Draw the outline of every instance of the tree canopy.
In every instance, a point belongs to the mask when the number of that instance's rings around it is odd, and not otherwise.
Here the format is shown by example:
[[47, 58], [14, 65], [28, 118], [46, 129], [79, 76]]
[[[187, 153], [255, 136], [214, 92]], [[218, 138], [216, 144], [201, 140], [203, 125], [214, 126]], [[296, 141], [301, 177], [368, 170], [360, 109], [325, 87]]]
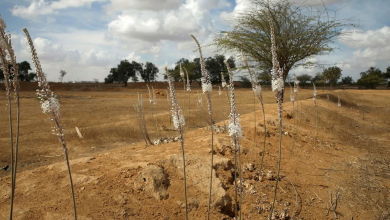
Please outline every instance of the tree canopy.
[[341, 83], [344, 84], [348, 84], [349, 85], [353, 83], [353, 81], [352, 77], [348, 76], [344, 77], [341, 78]]
[[[143, 75], [145, 78], [142, 79], [147, 80], [155, 79], [155, 75], [153, 75], [156, 70], [154, 68], [154, 64], [150, 64], [146, 65], [146, 68], [150, 67], [149, 68], [148, 70], [144, 72], [143, 64], [138, 62], [134, 61], [129, 62], [129, 61], [125, 59], [120, 62], [121, 63], [116, 66], [118, 67], [111, 68], [110, 73], [105, 79], [105, 83], [111, 83], [115, 82], [124, 83], [125, 88], [127, 85], [128, 81], [131, 77], [134, 82], [138, 82], [138, 76], [136, 75], [141, 75], [142, 78], [142, 74], [148, 73], [147, 75]], [[146, 72], [149, 71], [151, 72]]]
[[375, 89], [377, 85], [381, 84], [386, 82], [384, 75], [380, 69], [379, 68], [371, 67], [366, 71], [360, 73], [361, 78], [357, 81], [357, 84], [361, 87], [368, 89]]
[[[183, 58], [177, 61], [174, 69], [170, 71], [175, 81], [181, 81], [180, 70], [180, 65], [187, 70], [189, 77], [190, 82], [197, 81], [201, 85], [201, 79], [202, 75], [201, 73], [200, 58], [196, 58], [191, 62], [187, 59]], [[206, 68], [210, 74], [210, 79], [212, 83], [221, 83], [221, 72], [227, 73], [227, 68], [224, 62], [226, 56], [217, 54], [213, 57], [205, 58], [205, 62]], [[227, 60], [230, 68], [236, 68], [235, 60], [233, 57], [229, 57]], [[227, 74], [224, 75], [227, 76]], [[227, 78], [224, 79], [227, 80]]]
[[154, 64], [150, 62], [146, 62], [146, 64], [145, 65], [141, 64], [143, 70], [139, 73], [141, 77], [144, 82], [150, 82], [155, 80], [159, 71], [159, 70]]
[[250, 57], [262, 67], [272, 67], [271, 42], [271, 33], [268, 18], [272, 19], [275, 29], [275, 37], [279, 64], [283, 71], [283, 76], [285, 80], [290, 70], [297, 65], [308, 65], [313, 64], [307, 60], [312, 56], [325, 54], [330, 52], [334, 49], [331, 45], [336, 37], [347, 32], [341, 30], [342, 27], [349, 26], [348, 20], [337, 20], [336, 16], [330, 18], [326, 7], [322, 10], [318, 7], [314, 7], [307, 5], [295, 5], [286, 0], [281, 0], [274, 3], [267, 0], [254, 0], [252, 9], [239, 14], [232, 22], [232, 31], [223, 31], [214, 38], [215, 43], [220, 50], [241, 53], [241, 49], [245, 55]]
[[[28, 72], [30, 69], [31, 71], [31, 66], [29, 62], [27, 61], [22, 61], [24, 62], [17, 63], [19, 75], [19, 80], [22, 81], [32, 81], [34, 80], [34, 76], [31, 76]], [[4, 77], [2, 69], [0, 67], [0, 80], [4, 80]], [[13, 77], [14, 76], [10, 76], [11, 80]], [[9, 70], [11, 67], [11, 65], [9, 65]], [[2, 65], [0, 62], [0, 66]]]
[[311, 83], [319, 84], [325, 85], [323, 84], [325, 84], [327, 79], [326, 78], [323, 73], [316, 73], [314, 77], [313, 77], [311, 81], [313, 82]]
[[387, 79], [389, 87], [390, 85], [390, 80], [389, 82], [390, 78], [390, 65], [388, 68], [387, 66], [386, 72], [383, 73], [383, 77], [386, 79]]
[[342, 74], [341, 73], [342, 70], [339, 67], [335, 66], [334, 67], [330, 67], [324, 70], [323, 73], [322, 73], [326, 80], [330, 83], [331, 89], [332, 89], [333, 84], [336, 84], [339, 79], [340, 79]]
[[300, 86], [301, 84], [303, 89], [305, 85], [310, 84], [307, 82], [312, 82], [313, 78], [308, 74], [304, 74], [297, 76], [297, 78], [300, 82]]

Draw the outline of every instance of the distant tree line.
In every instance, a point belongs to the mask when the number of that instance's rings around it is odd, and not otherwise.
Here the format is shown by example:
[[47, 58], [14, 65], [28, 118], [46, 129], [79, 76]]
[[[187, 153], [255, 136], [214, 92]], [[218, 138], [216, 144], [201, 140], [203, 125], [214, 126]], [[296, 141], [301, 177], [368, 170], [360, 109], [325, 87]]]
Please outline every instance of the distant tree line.
[[[17, 63], [19, 75], [19, 80], [22, 81], [35, 81], [37, 76], [36, 74], [31, 72], [32, 73], [27, 72], [32, 69], [31, 68], [30, 63], [26, 61], [22, 61], [24, 62]], [[4, 80], [4, 76], [3, 71], [0, 67], [0, 80], [2, 81]], [[8, 66], [9, 70], [11, 69], [11, 65]], [[2, 65], [0, 62], [0, 66]], [[11, 78], [12, 80], [12, 75]]]
[[[303, 89], [307, 85], [314, 83], [318, 85], [329, 85], [332, 90], [332, 85], [339, 84], [350, 85], [355, 83], [351, 76], [342, 77], [342, 71], [339, 67], [335, 66], [324, 69], [322, 73], [317, 73], [314, 77], [308, 74], [303, 74], [296, 77], [300, 81], [300, 85]], [[386, 70], [386, 72], [382, 72], [379, 68], [374, 67], [370, 67], [367, 71], [360, 73], [360, 79], [357, 80], [356, 83], [360, 88], [369, 89], [375, 89], [379, 85], [385, 85], [390, 86], [390, 65]], [[258, 79], [265, 83], [269, 83], [271, 79], [270, 73], [264, 71], [258, 74]], [[287, 82], [290, 80], [286, 80]]]
[[142, 77], [140, 78], [146, 82], [150, 82], [154, 81], [157, 77], [157, 72], [158, 74], [159, 70], [154, 64], [150, 62], [146, 62], [145, 64], [134, 61], [129, 62], [127, 59], [120, 61], [120, 63], [116, 66], [118, 67], [111, 68], [110, 73], [105, 79], [105, 83], [112, 83], [116, 82], [120, 83], [124, 83], [125, 86], [127, 86], [128, 80], [131, 78], [133, 82], [137, 82], [139, 81], [138, 77]]
[[[180, 60], [176, 62], [174, 68], [169, 70], [171, 73], [175, 81], [181, 81], [180, 70], [180, 64], [183, 69], [187, 70], [189, 76], [189, 80], [191, 84], [194, 80], [201, 86], [201, 79], [202, 75], [201, 71], [200, 58], [196, 58], [191, 61], [182, 57]], [[217, 54], [212, 57], [204, 58], [205, 62], [206, 68], [210, 75], [210, 79], [213, 84], [217, 83], [221, 83], [222, 79], [221, 72], [225, 79], [228, 80], [227, 68], [225, 64], [224, 65], [225, 56]], [[233, 69], [236, 67], [235, 60], [233, 57], [229, 57], [227, 60], [229, 67]]]
[[[130, 79], [134, 82], [139, 82], [138, 76], [145, 82], [151, 82], [156, 80], [159, 70], [154, 64], [150, 62], [146, 62], [145, 64], [134, 61], [123, 60], [116, 66], [118, 67], [111, 68], [109, 75], [105, 79], [105, 83], [123, 83], [126, 87], [129, 79]], [[196, 58], [192, 61], [182, 58], [175, 63], [175, 67], [173, 69], [169, 69], [175, 81], [181, 81], [180, 70], [180, 65], [187, 70], [189, 77], [190, 82], [196, 81], [200, 85], [202, 76], [200, 62], [200, 58]], [[225, 56], [216, 54], [214, 57], [205, 58], [205, 62], [206, 68], [210, 73], [212, 83], [221, 83], [221, 71], [224, 75], [227, 81], [227, 69], [223, 61], [225, 60]], [[234, 58], [230, 57], [227, 60], [231, 69], [236, 67]]]

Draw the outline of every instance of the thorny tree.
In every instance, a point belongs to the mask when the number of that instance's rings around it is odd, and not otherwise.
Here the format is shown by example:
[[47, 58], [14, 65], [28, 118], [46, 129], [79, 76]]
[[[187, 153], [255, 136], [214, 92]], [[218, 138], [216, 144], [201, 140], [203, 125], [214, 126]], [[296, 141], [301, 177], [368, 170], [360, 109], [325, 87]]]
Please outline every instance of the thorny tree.
[[223, 31], [216, 35], [214, 40], [219, 49], [223, 51], [232, 51], [240, 54], [242, 50], [245, 55], [250, 57], [262, 67], [272, 67], [271, 40], [271, 35], [270, 26], [266, 14], [270, 16], [275, 28], [275, 37], [277, 48], [277, 52], [279, 63], [279, 68], [283, 68], [283, 78], [285, 81], [289, 71], [295, 66], [300, 65], [311, 66], [315, 64], [307, 60], [316, 55], [321, 55], [329, 53], [336, 49], [331, 45], [338, 36], [350, 33], [341, 28], [354, 26], [350, 20], [338, 20], [335, 12], [331, 12], [324, 6], [320, 7], [316, 7], [308, 5], [296, 5], [286, 0], [280, 0], [276, 2], [271, 2], [267, 0], [254, 0], [251, 9], [243, 12], [234, 17], [231, 22], [232, 27], [232, 31]]

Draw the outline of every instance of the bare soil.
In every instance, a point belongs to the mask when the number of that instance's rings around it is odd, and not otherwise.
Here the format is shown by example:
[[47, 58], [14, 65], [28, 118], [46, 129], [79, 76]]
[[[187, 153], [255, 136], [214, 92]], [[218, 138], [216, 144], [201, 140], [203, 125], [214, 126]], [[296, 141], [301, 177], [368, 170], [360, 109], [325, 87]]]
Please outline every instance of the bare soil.
[[[390, 105], [390, 93], [386, 91], [364, 90], [332, 91], [327, 100], [327, 91], [319, 91], [318, 108], [314, 106], [310, 90], [301, 90], [300, 99], [294, 103], [294, 110], [291, 102], [284, 103], [281, 175], [275, 207], [276, 219], [336, 219], [389, 219], [390, 211], [390, 127], [388, 123], [390, 117], [386, 105]], [[115, 91], [80, 91], [81, 89], [57, 89], [60, 98], [64, 124], [68, 130], [67, 137], [79, 219], [184, 219], [185, 212], [183, 180], [182, 154], [180, 141], [150, 146], [146, 146], [140, 135], [132, 104], [137, 100], [137, 92], [143, 93], [147, 112], [148, 129], [153, 139], [177, 135], [177, 131], [169, 131], [169, 109], [164, 95], [158, 96], [157, 122], [160, 129], [160, 136], [155, 130], [154, 107], [148, 103], [147, 90], [119, 88]], [[22, 95], [21, 136], [18, 172], [16, 185], [14, 219], [73, 219], [73, 212], [68, 175], [60, 144], [50, 132], [50, 121], [41, 113], [34, 92], [24, 91]], [[253, 111], [253, 96], [251, 90], [237, 89], [238, 106], [244, 135], [241, 141], [242, 183], [243, 198], [240, 208], [242, 219], [268, 219], [273, 196], [277, 170], [279, 134], [276, 104], [272, 92], [264, 91], [266, 118], [265, 123], [257, 99], [255, 115]], [[196, 91], [192, 91], [190, 118], [184, 141], [186, 160], [189, 219], [206, 219], [208, 198], [211, 151], [211, 132], [204, 121], [201, 111], [197, 106]], [[225, 131], [214, 135], [213, 200], [211, 219], [234, 219], [235, 192], [234, 187], [234, 154], [231, 139]], [[8, 219], [11, 183], [9, 171], [0, 171], [0, 219]], [[1, 128], [0, 167], [10, 164], [8, 118], [5, 111], [1, 116]], [[225, 93], [220, 97], [216, 91], [212, 98], [215, 119], [220, 129], [227, 125], [228, 105]], [[188, 117], [188, 96], [178, 89], [179, 104], [184, 103], [183, 111]], [[267, 139], [263, 164], [260, 168], [264, 135]], [[75, 131], [74, 126], [79, 126], [84, 138], [80, 140]], [[338, 95], [343, 106], [337, 107]], [[1, 98], [1, 104], [6, 104], [5, 98]], [[269, 132], [264, 133], [264, 124]]]

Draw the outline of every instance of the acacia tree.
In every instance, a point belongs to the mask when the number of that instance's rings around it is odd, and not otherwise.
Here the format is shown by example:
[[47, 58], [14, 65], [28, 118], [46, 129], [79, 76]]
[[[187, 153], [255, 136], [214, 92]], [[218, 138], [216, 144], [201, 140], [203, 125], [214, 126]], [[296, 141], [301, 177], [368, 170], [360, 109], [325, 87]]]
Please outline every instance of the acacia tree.
[[324, 70], [323, 73], [322, 73], [326, 80], [328, 80], [330, 84], [330, 90], [332, 90], [332, 87], [334, 83], [335, 85], [340, 78], [342, 74], [341, 73], [342, 70], [339, 67], [335, 66], [334, 67], [330, 67]]
[[279, 60], [279, 67], [283, 72], [284, 81], [289, 72], [294, 66], [301, 65], [314, 65], [314, 63], [308, 61], [308, 58], [318, 55], [329, 53], [335, 49], [330, 45], [334, 43], [334, 39], [342, 34], [347, 34], [347, 31], [341, 29], [352, 25], [349, 20], [338, 20], [336, 14], [332, 17], [329, 16], [327, 8], [323, 8], [313, 7], [309, 5], [296, 5], [286, 0], [281, 0], [274, 3], [267, 0], [254, 0], [251, 9], [237, 15], [232, 21], [232, 31], [223, 31], [219, 34], [215, 36], [214, 40], [219, 50], [236, 52], [239, 55], [242, 51], [244, 55], [250, 57], [262, 67], [273, 66], [271, 51], [271, 33], [268, 16], [273, 23], [275, 28], [275, 39], [277, 47], [277, 60]]

